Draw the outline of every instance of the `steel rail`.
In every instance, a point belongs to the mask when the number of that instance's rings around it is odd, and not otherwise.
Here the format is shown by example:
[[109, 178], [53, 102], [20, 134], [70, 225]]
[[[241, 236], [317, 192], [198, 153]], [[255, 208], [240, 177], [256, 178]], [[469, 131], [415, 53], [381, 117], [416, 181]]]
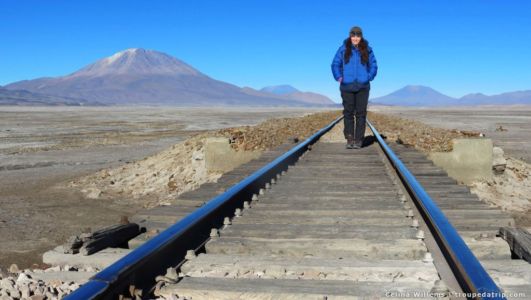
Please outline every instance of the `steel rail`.
[[167, 267], [174, 266], [183, 261], [187, 250], [195, 249], [207, 240], [211, 229], [221, 227], [224, 217], [232, 215], [236, 208], [241, 208], [244, 201], [249, 201], [254, 193], [255, 194], [281, 172], [287, 170], [289, 165], [293, 165], [306, 150], [344, 117], [340, 116], [329, 124], [308, 138], [236, 184], [223, 193], [211, 199], [207, 203], [129, 253], [95, 275], [86, 283], [65, 298], [69, 300], [102, 299], [113, 299], [126, 292], [131, 284], [145, 291], [155, 284], [155, 277], [165, 273]]
[[453, 273], [465, 293], [467, 298], [480, 299], [505, 299], [504, 294], [489, 275], [438, 206], [431, 198], [413, 175], [396, 155], [386, 143], [374, 126], [367, 119], [367, 124], [373, 133], [380, 146], [395, 169], [403, 184], [405, 186], [431, 232], [434, 237]]

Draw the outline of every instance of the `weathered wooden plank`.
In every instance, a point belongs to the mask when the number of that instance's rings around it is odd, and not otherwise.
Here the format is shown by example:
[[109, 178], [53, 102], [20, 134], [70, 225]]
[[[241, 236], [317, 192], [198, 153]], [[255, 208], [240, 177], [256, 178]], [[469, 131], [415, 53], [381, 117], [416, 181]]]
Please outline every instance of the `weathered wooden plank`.
[[113, 247], [121, 247], [125, 249], [128, 241], [142, 233], [140, 226], [135, 223], [131, 223], [127, 224], [122, 224], [110, 226], [94, 232], [89, 236], [82, 237], [83, 242], [82, 246], [79, 250], [80, 253], [84, 255], [90, 255], [106, 248]]
[[511, 251], [513, 257], [523, 259], [530, 263], [531, 263], [531, 234], [522, 228], [501, 227], [499, 230], [500, 236], [509, 244]]

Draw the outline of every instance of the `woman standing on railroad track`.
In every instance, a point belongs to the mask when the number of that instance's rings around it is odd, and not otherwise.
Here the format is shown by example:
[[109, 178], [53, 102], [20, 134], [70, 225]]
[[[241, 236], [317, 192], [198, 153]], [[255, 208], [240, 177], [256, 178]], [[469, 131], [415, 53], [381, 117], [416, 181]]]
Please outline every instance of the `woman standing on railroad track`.
[[[344, 135], [347, 140], [346, 149], [358, 149], [362, 147], [366, 125], [367, 106], [369, 97], [370, 83], [375, 77], [377, 73], [377, 62], [371, 47], [368, 45], [368, 41], [363, 38], [361, 27], [353, 26], [349, 33], [349, 38], [345, 39], [337, 51], [331, 65], [333, 76], [335, 80], [340, 82], [340, 88], [343, 106], [344, 124]], [[354, 115], [356, 120], [355, 129], [354, 128]]]

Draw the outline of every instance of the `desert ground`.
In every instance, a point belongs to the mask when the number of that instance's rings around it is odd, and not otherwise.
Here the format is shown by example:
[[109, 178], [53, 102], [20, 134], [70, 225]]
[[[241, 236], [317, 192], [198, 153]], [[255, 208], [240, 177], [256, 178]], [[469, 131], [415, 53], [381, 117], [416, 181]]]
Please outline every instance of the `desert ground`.
[[184, 140], [191, 135], [208, 130], [237, 126], [257, 124], [271, 118], [300, 116], [326, 109], [304, 108], [192, 108], [146, 107], [0, 107], [0, 238], [0, 268], [5, 268], [14, 262], [20, 267], [27, 267], [40, 262], [42, 253], [63, 242], [71, 235], [87, 228], [96, 228], [117, 223], [122, 215], [130, 215], [140, 208], [126, 203], [98, 199], [88, 199], [77, 189], [56, 189], [57, 185], [95, 172], [101, 169], [115, 167], [150, 156]]
[[379, 106], [374, 105], [370, 107], [372, 111], [390, 114], [409, 119], [420, 121], [430, 126], [441, 128], [480, 131], [487, 137], [492, 139], [494, 145], [502, 148], [507, 155], [531, 163], [531, 105], [466, 107], [424, 108], [405, 107]]

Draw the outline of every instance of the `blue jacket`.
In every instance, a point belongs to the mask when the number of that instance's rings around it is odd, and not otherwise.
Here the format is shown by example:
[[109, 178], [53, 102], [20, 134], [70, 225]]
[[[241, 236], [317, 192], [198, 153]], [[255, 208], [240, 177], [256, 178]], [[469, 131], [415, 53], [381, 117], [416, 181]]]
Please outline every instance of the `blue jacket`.
[[363, 65], [361, 62], [361, 53], [356, 47], [352, 46], [352, 55], [349, 60], [348, 64], [344, 64], [344, 55], [346, 47], [344, 42], [338, 49], [332, 62], [331, 67], [333, 76], [336, 81], [341, 77], [343, 77], [342, 83], [350, 83], [356, 81], [360, 83], [367, 83], [375, 78], [377, 71], [377, 63], [372, 48], [368, 45], [369, 57], [368, 65]]

